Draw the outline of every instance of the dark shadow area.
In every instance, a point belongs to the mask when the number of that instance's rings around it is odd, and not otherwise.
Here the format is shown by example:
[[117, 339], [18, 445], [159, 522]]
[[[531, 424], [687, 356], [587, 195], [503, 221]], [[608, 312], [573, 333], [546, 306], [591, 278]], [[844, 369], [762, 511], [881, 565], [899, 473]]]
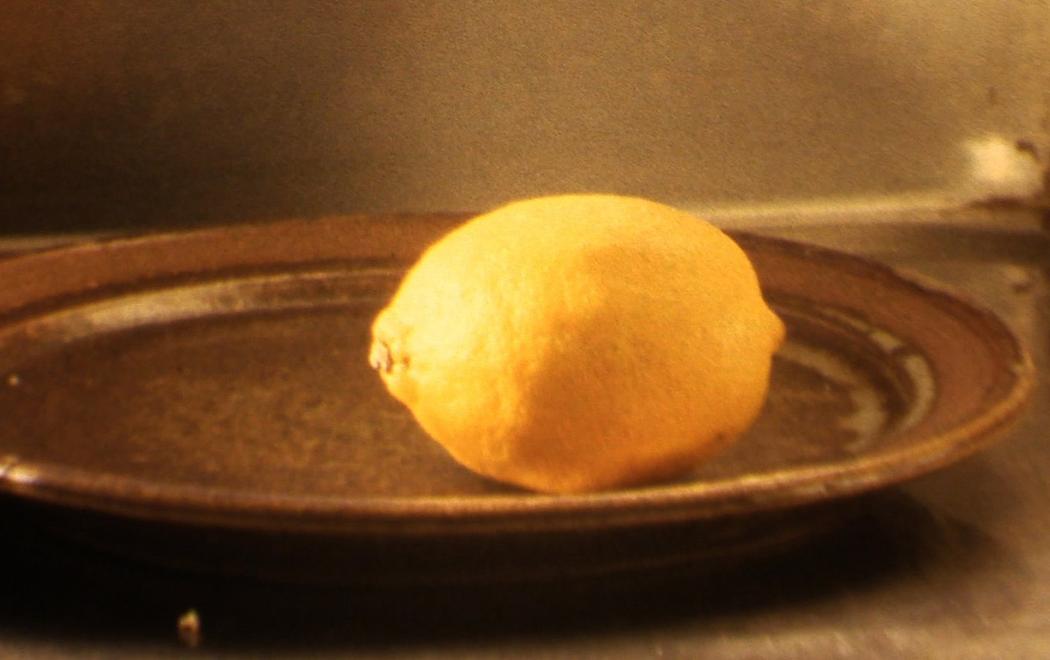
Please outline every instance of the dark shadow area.
[[361, 211], [362, 205], [354, 200], [363, 194], [367, 181], [349, 187], [340, 177], [346, 175], [341, 163], [310, 164], [287, 164], [287, 170], [251, 169], [244, 171], [202, 171], [175, 175], [152, 173], [128, 175], [92, 185], [74, 180], [50, 181], [43, 178], [32, 187], [0, 196], [0, 233], [21, 234], [98, 231], [136, 233], [203, 227], [298, 217], [307, 218]]
[[10, 523], [0, 557], [7, 577], [0, 621], [8, 636], [66, 641], [174, 646], [176, 617], [192, 607], [200, 613], [207, 651], [280, 652], [430, 647], [458, 642], [507, 643], [525, 639], [565, 639], [684, 623], [717, 625], [718, 621], [820, 604], [923, 573], [957, 581], [967, 572], [996, 562], [996, 545], [969, 526], [938, 518], [902, 491], [893, 490], [857, 499], [855, 514], [837, 526], [787, 549], [729, 564], [685, 566], [675, 570], [593, 579], [569, 579], [463, 587], [450, 586], [377, 589], [307, 587], [193, 574], [128, 561], [62, 541], [37, 528], [30, 517], [4, 514]]

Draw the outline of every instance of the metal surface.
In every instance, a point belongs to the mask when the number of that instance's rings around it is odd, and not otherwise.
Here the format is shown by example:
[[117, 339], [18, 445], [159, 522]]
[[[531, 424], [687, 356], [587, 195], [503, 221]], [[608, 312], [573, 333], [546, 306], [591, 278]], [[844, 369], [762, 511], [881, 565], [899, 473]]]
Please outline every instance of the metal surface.
[[[307, 652], [336, 657], [351, 653], [430, 653], [437, 656], [490, 655], [498, 650], [523, 657], [703, 655], [709, 657], [888, 655], [975, 657], [1032, 657], [1050, 638], [1046, 605], [1050, 600], [1050, 530], [1045, 513], [1048, 503], [1045, 386], [1039, 386], [1031, 412], [1009, 441], [968, 461], [887, 493], [853, 502], [860, 514], [842, 527], [806, 542], [801, 548], [713, 576], [627, 584], [566, 585], [522, 591], [516, 589], [447, 594], [424, 593], [371, 595], [358, 591], [288, 591], [257, 584], [197, 578], [118, 560], [45, 535], [19, 518], [10, 518], [20, 542], [7, 547], [7, 565], [14, 567], [14, 586], [27, 596], [2, 608], [2, 639], [10, 649], [40, 655], [57, 649], [69, 655], [104, 648], [116, 653], [177, 653], [173, 628], [181, 607], [198, 606], [211, 653], [250, 656], [263, 650], [295, 657]], [[994, 307], [1032, 347], [1038, 364], [1045, 367], [1048, 312], [1045, 272], [1049, 251], [1043, 238], [985, 240], [979, 261], [944, 228], [932, 227], [877, 257], [910, 262], [948, 280]], [[402, 628], [406, 618], [415, 622], [410, 632]], [[1023, 244], [1024, 259], [1012, 255]]]

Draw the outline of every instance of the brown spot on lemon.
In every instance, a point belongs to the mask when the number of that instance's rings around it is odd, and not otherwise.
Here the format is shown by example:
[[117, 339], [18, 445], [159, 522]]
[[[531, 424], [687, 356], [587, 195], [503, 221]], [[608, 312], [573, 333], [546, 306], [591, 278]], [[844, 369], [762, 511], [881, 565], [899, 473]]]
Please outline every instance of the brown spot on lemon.
[[370, 358], [390, 392], [410, 409], [421, 426], [461, 464], [491, 478], [546, 492], [580, 492], [648, 482], [684, 472], [731, 443], [753, 423], [766, 397], [772, 355], [783, 340], [784, 326], [763, 300], [755, 272], [743, 251], [717, 227], [674, 208], [639, 198], [604, 195], [563, 195], [515, 202], [467, 222], [432, 245], [406, 275], [390, 303], [374, 320]]

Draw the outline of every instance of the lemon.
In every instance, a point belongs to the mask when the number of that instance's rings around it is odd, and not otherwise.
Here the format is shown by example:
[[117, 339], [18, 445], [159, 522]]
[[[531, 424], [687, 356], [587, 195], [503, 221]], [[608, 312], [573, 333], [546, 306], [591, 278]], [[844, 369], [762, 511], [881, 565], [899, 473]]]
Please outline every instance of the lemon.
[[570, 493], [633, 485], [678, 475], [727, 446], [753, 423], [766, 397], [772, 357], [784, 337], [784, 325], [764, 301], [751, 263], [735, 242], [715, 226], [668, 206], [638, 198], [590, 194], [553, 196], [515, 202], [464, 223], [430, 246], [405, 276], [389, 305], [376, 316], [369, 358], [391, 394], [406, 405], [424, 430], [462, 464], [487, 477], [538, 491]]

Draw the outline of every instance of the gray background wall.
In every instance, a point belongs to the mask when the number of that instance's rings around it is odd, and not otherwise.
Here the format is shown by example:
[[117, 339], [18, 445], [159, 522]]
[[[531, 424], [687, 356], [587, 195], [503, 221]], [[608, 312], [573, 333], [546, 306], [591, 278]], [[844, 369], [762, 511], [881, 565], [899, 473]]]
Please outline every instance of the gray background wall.
[[1047, 147], [1050, 114], [1050, 1], [926, 0], [655, 2], [636, 0], [356, 2], [134, 0], [7, 0], [0, 5], [0, 231], [143, 227], [362, 210], [482, 209], [513, 197], [572, 190], [602, 190], [646, 195], [674, 203], [721, 204], [950, 190], [968, 175], [966, 141], [989, 132]]

